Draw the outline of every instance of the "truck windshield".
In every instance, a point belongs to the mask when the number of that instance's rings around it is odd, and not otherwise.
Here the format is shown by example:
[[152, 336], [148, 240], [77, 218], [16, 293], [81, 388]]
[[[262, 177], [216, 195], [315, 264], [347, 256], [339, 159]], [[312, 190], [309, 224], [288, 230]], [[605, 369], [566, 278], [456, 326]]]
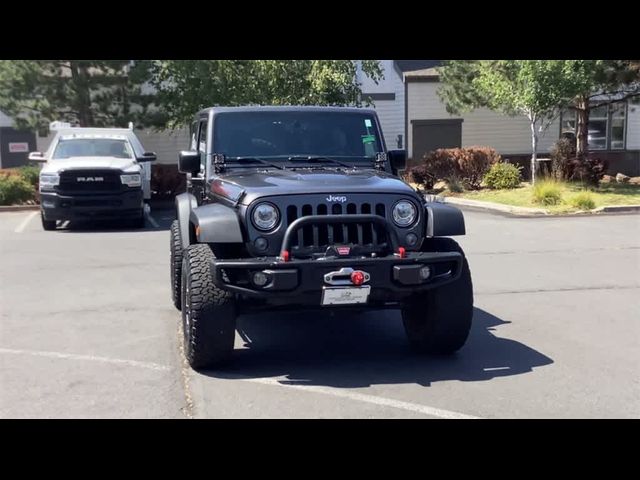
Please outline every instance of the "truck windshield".
[[216, 115], [214, 126], [214, 151], [225, 155], [229, 161], [239, 157], [267, 158], [271, 161], [281, 160], [286, 161], [291, 157], [331, 157], [341, 161], [368, 163], [374, 158], [376, 153], [382, 151], [382, 144], [374, 117], [369, 113], [347, 112], [287, 111], [255, 111], [251, 112], [225, 112]]
[[87, 157], [91, 156], [124, 158], [129, 159], [133, 158], [131, 148], [126, 140], [101, 138], [85, 138], [81, 139], [75, 138], [73, 139], [61, 139], [58, 143], [52, 157], [54, 159], [63, 159], [73, 157]]

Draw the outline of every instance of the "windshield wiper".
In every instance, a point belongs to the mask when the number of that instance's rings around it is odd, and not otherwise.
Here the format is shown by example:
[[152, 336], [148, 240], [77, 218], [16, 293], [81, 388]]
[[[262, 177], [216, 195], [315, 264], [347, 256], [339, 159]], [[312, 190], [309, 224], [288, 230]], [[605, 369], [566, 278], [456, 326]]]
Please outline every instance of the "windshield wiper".
[[351, 165], [341, 162], [329, 157], [315, 156], [291, 156], [287, 158], [291, 162], [305, 162], [314, 163], [319, 162], [332, 163], [349, 169], [356, 168], [355, 165]]
[[278, 169], [284, 170], [284, 167], [269, 162], [257, 157], [230, 157], [226, 159], [234, 162], [247, 163], [253, 162], [254, 163], [258, 163]]

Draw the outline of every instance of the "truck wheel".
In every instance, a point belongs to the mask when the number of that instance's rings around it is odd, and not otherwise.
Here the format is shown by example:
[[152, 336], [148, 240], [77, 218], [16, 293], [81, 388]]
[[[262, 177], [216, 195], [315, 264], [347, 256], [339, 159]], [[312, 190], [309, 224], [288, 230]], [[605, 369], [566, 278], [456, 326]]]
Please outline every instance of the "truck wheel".
[[185, 357], [193, 369], [216, 366], [228, 361], [232, 354], [234, 345], [236, 318], [236, 307], [234, 295], [218, 288], [214, 285], [210, 265], [215, 257], [210, 247], [205, 244], [195, 244], [189, 246], [184, 252], [182, 271], [182, 313]]
[[442, 287], [427, 291], [407, 302], [402, 308], [402, 315], [405, 331], [411, 346], [419, 353], [450, 354], [460, 349], [466, 341], [471, 327], [473, 312], [473, 293], [471, 276], [469, 266], [463, 251], [455, 241], [447, 238], [426, 239], [423, 251], [460, 252], [463, 256], [462, 272], [459, 279]]
[[41, 216], [42, 226], [45, 231], [49, 231], [56, 230], [56, 226], [57, 222], [54, 220], [46, 220], [43, 212], [41, 212]]
[[178, 220], [174, 220], [171, 225], [170, 232], [170, 273], [172, 300], [175, 307], [179, 310], [181, 309], [181, 273], [183, 254], [182, 245]]
[[131, 224], [133, 228], [140, 228], [140, 229], [145, 227], [145, 221], [144, 210], [143, 210], [140, 215], [140, 216], [131, 221]]

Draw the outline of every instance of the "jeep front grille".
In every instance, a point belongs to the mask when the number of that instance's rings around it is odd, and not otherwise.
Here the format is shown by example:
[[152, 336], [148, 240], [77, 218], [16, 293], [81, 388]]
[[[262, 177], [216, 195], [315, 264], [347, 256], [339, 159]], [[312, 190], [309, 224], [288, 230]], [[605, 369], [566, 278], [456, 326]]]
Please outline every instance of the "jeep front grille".
[[[370, 223], [336, 223], [323, 225], [310, 225], [299, 228], [292, 240], [292, 252], [298, 256], [315, 253], [323, 253], [330, 245], [341, 244], [350, 244], [362, 246], [373, 251], [383, 250], [387, 248], [387, 237], [384, 228]], [[384, 218], [386, 214], [385, 203], [374, 203], [359, 203], [335, 204], [329, 205], [325, 204], [287, 205], [285, 214], [286, 228], [298, 218], [312, 215], [345, 214], [374, 214]]]

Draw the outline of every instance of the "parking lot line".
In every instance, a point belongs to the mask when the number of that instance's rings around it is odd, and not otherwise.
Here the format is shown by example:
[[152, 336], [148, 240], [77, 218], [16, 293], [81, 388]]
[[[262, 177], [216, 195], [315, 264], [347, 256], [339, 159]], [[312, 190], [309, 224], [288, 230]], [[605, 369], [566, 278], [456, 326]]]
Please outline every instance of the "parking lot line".
[[419, 413], [426, 415], [444, 419], [479, 419], [482, 418], [457, 412], [431, 407], [425, 405], [397, 400], [388, 398], [354, 392], [319, 386], [291, 384], [283, 383], [275, 378], [245, 378], [239, 377], [238, 379], [249, 382], [295, 389], [358, 401], [372, 404], [380, 406], [389, 407]]
[[14, 232], [17, 233], [22, 233], [32, 219], [36, 216], [37, 216], [38, 212], [30, 212], [20, 224], [15, 228]]
[[0, 354], [8, 354], [21, 355], [38, 356], [48, 358], [54, 358], [70, 360], [89, 361], [116, 364], [120, 364], [129, 366], [161, 371], [168, 371], [172, 369], [171, 367], [150, 362], [144, 362], [132, 360], [108, 358], [89, 355], [70, 354], [66, 353], [14, 349], [0, 348]]

